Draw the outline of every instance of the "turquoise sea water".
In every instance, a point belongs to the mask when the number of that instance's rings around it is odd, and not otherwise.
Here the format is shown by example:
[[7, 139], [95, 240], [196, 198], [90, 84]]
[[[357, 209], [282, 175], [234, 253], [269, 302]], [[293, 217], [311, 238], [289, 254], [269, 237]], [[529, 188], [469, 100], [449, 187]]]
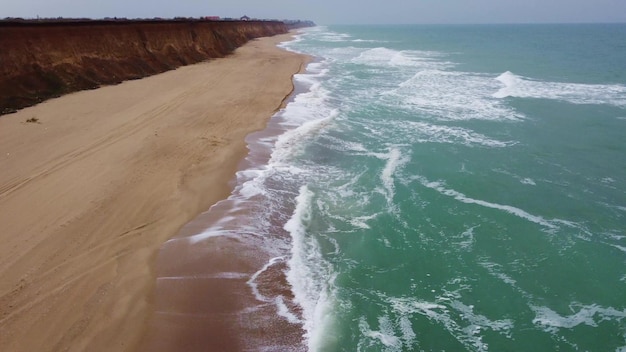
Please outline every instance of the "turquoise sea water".
[[[300, 93], [272, 121], [273, 134], [251, 135], [249, 142], [267, 155], [267, 159], [239, 173], [235, 197], [255, 200], [257, 208], [250, 222], [254, 232], [274, 239], [265, 242], [274, 259], [249, 282], [259, 300], [276, 303], [278, 315], [302, 327], [308, 351], [626, 351], [626, 25], [487, 25], [483, 26], [335, 26], [310, 28], [283, 47], [315, 56], [306, 73], [294, 77]], [[261, 295], [255, 280], [275, 263], [282, 263], [293, 297]]]

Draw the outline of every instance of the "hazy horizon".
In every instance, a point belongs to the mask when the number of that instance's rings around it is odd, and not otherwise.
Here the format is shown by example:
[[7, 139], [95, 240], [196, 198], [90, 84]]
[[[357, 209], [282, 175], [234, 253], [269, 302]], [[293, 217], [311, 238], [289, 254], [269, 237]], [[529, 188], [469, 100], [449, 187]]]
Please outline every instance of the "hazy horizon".
[[144, 18], [161, 17], [165, 18], [214, 16], [238, 18], [245, 15], [255, 18], [270, 19], [292, 19], [311, 20], [323, 25], [328, 24], [495, 24], [518, 23], [617, 23], [626, 22], [626, 1], [618, 0], [553, 0], [548, 3], [538, 0], [529, 0], [523, 3], [507, 0], [475, 0], [471, 3], [461, 0], [449, 0], [444, 3], [433, 3], [425, 1], [394, 0], [380, 1], [362, 0], [364, 1], [346, 0], [340, 3], [329, 0], [320, 0], [316, 2], [305, 1], [269, 0], [261, 4], [252, 0], [232, 0], [225, 3], [213, 4], [197, 0], [183, 0], [173, 3], [163, 0], [138, 0], [132, 3], [120, 0], [110, 0], [105, 3], [93, 0], [87, 0], [77, 4], [70, 0], [26, 0], [18, 2], [0, 0], [0, 18], [11, 17], [33, 18], [40, 17], [71, 17], [98, 18], [111, 17]]

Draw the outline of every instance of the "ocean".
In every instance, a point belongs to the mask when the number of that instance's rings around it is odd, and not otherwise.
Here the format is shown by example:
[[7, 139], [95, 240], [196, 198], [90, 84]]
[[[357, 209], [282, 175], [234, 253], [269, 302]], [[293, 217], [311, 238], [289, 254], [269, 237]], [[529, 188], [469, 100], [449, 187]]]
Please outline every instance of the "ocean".
[[[626, 351], [626, 24], [582, 24], [578, 25], [322, 26], [302, 30], [293, 41], [280, 44], [286, 49], [313, 56], [305, 72], [294, 76], [295, 94], [272, 119], [266, 130], [248, 136], [250, 154], [238, 175], [233, 193], [227, 201], [235, 216], [226, 215], [192, 238], [198, 242], [214, 236], [247, 234], [270, 260], [247, 281], [257, 300], [274, 306], [277, 318], [302, 328], [304, 351]], [[284, 279], [263, 279], [274, 270]]]

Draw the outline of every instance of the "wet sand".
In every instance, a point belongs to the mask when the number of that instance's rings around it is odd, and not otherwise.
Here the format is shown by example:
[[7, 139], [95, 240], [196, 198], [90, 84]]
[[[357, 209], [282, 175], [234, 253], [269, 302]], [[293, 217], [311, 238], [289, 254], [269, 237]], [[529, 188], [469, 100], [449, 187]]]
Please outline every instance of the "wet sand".
[[[69, 95], [0, 118], [0, 351], [134, 351], [149, 345], [154, 332], [152, 318], [164, 305], [185, 306], [184, 290], [202, 291], [219, 298], [208, 301], [205, 308], [217, 311], [223, 307], [236, 307], [240, 286], [212, 286], [199, 282], [175, 289], [170, 298], [163, 300], [153, 294], [155, 287], [169, 280], [156, 278], [155, 263], [160, 247], [191, 220], [230, 193], [232, 178], [247, 150], [244, 138], [250, 132], [262, 129], [293, 88], [291, 76], [303, 68], [306, 57], [276, 49], [276, 43], [289, 39], [288, 35], [252, 41], [228, 57], [182, 68], [147, 78]], [[184, 334], [170, 335], [174, 341], [191, 343], [206, 330], [208, 323], [223, 340], [212, 347], [222, 351], [239, 347], [229, 326], [196, 314], [197, 325], [191, 324]], [[213, 265], [230, 265], [234, 258], [228, 247], [233, 239], [226, 237], [211, 244], [225, 250], [210, 260]], [[235, 268], [237, 272], [255, 271], [244, 263]], [[177, 326], [175, 310], [170, 312], [172, 326]], [[242, 257], [255, 253], [238, 250]], [[203, 327], [196, 333], [193, 326]]]

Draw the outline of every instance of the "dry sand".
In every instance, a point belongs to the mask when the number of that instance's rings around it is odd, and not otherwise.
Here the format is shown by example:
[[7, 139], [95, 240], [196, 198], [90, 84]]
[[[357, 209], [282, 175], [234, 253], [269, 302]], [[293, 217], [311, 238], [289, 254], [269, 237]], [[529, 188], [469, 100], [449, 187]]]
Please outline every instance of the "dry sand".
[[[0, 118], [0, 351], [131, 351], [136, 349], [145, 330], [147, 319], [153, 305], [154, 261], [160, 245], [197, 215], [230, 193], [232, 178], [239, 162], [247, 152], [244, 138], [250, 132], [262, 129], [292, 89], [291, 76], [302, 68], [307, 58], [275, 48], [275, 44], [289, 37], [278, 36], [250, 42], [229, 57], [182, 68], [140, 80], [68, 95]], [[25, 122], [33, 117], [38, 122]]]

